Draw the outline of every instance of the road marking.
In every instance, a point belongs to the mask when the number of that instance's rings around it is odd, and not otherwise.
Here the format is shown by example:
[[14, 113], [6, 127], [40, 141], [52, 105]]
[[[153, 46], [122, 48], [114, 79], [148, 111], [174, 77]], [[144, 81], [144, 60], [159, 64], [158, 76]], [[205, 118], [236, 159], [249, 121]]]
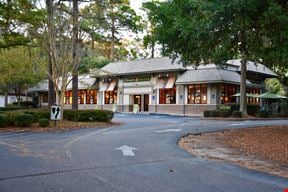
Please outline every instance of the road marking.
[[230, 126], [241, 126], [246, 124], [243, 123], [237, 123], [233, 124], [230, 124]]
[[121, 150], [123, 155], [126, 156], [135, 156], [134, 152], [132, 151], [135, 150], [139, 150], [136, 148], [125, 145], [124, 145], [120, 147], [115, 149], [116, 150]]
[[107, 130], [108, 129], [103, 129], [98, 131], [82, 136], [78, 137], [70, 141], [66, 144], [63, 146], [66, 147], [78, 141], [83, 139], [97, 134]]
[[158, 133], [167, 132], [178, 132], [183, 130], [181, 129], [168, 129], [166, 130], [156, 131], [154, 131]]

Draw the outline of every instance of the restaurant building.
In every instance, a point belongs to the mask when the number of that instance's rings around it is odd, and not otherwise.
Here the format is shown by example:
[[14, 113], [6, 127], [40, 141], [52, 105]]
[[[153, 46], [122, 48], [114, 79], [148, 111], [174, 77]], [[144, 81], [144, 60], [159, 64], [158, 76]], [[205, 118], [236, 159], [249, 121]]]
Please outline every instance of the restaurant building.
[[[189, 66], [185, 67], [178, 61], [173, 62], [167, 57], [160, 57], [162, 58], [144, 59], [140, 60], [110, 63], [101, 69], [106, 73], [93, 72], [83, 76], [79, 76], [79, 109], [106, 109], [121, 112], [135, 112], [135, 107], [138, 112], [169, 114], [190, 115], [198, 115], [202, 114], [204, 110], [215, 110], [217, 105], [222, 104], [234, 103], [238, 102], [238, 97], [232, 96], [240, 92], [240, 60], [230, 60], [224, 65], [220, 67], [214, 64], [201, 65], [196, 68]], [[249, 61], [247, 65], [247, 79], [246, 84], [248, 93], [259, 94], [264, 92], [264, 82], [266, 78], [278, 77], [273, 71], [261, 64]], [[68, 87], [65, 99], [66, 108], [71, 108], [71, 102], [72, 98], [71, 87]], [[248, 98], [248, 103], [253, 104], [259, 104], [258, 98]], [[81, 78], [86, 82], [81, 84]]]

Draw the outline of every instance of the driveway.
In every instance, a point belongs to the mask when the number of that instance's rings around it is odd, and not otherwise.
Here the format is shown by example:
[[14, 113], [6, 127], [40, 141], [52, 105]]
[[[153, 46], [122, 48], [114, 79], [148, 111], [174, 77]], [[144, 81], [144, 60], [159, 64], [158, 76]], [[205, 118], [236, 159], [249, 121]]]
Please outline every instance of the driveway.
[[195, 192], [241, 192], [283, 192], [288, 186], [288, 180], [286, 179], [250, 170], [221, 162], [195, 157], [177, 147], [177, 140], [182, 136], [190, 132], [195, 133], [208, 132], [229, 129], [243, 128], [273, 124], [287, 124], [288, 120], [262, 121], [221, 121], [203, 120], [199, 118], [150, 115], [135, 115], [117, 114], [113, 121], [125, 123], [123, 125], [106, 129], [84, 129], [65, 132], [35, 133], [26, 132], [20, 133], [0, 133], [0, 192], [22, 191], [37, 192], [41, 191], [94, 192], [132, 192], [143, 191], [152, 192], [156, 191], [163, 192]]

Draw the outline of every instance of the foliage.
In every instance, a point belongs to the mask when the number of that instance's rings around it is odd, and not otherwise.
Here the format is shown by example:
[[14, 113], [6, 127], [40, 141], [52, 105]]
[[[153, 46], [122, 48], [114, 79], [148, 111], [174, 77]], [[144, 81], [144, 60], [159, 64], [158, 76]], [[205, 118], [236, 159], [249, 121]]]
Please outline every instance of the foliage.
[[34, 122], [39, 122], [39, 120], [44, 118], [46, 119], [50, 119], [50, 110], [42, 109], [41, 110], [39, 109], [35, 110], [25, 110], [24, 112], [25, 114], [29, 114], [33, 116], [34, 118]]
[[232, 116], [237, 118], [241, 118], [243, 115], [241, 111], [233, 111]]
[[0, 84], [4, 92], [11, 92], [15, 94], [19, 103], [20, 101], [20, 95], [31, 86], [35, 85], [37, 83], [44, 77], [44, 72], [40, 69], [45, 65], [43, 60], [36, 57], [38, 50], [29, 48], [21, 47], [11, 48], [6, 50], [2, 50], [0, 56]]
[[270, 114], [269, 115], [269, 111], [265, 110], [260, 110], [258, 116], [262, 118], [268, 118]]
[[0, 114], [0, 127], [6, 127], [8, 123], [8, 119], [6, 115]]
[[39, 118], [39, 126], [42, 127], [48, 127], [49, 125], [49, 120], [45, 118], [41, 118], [40, 120]]
[[219, 116], [222, 117], [228, 117], [232, 115], [232, 111], [230, 110], [220, 110], [219, 112]]
[[283, 101], [279, 103], [280, 110], [280, 114], [278, 114], [282, 117], [288, 117], [288, 101]]
[[217, 110], [211, 110], [210, 113], [210, 117], [219, 117], [219, 111]]
[[71, 110], [65, 110], [63, 115], [65, 120], [66, 119], [72, 121], [86, 122], [93, 121], [107, 122], [111, 121], [114, 116], [114, 114], [112, 111], [102, 110], [77, 110], [79, 111]]
[[34, 0], [4, 0], [0, 2], [0, 49], [5, 48], [9, 48], [23, 45], [27, 46], [31, 43], [31, 39], [24, 33], [33, 25], [39, 25], [40, 21], [42, 18], [42, 14], [41, 10], [37, 9], [36, 4]]
[[34, 120], [34, 119], [33, 115], [27, 114], [16, 114], [12, 116], [14, 117], [13, 118], [12, 120], [15, 126], [20, 127], [26, 127], [31, 126]]
[[203, 116], [206, 117], [210, 117], [210, 111], [209, 110], [206, 110], [203, 112]]
[[[264, 2], [256, 0], [247, 1], [245, 0], [203, 0], [188, 1], [186, 0], [173, 0], [160, 3], [157, 9], [151, 9], [156, 16], [157, 22], [155, 31], [157, 40], [162, 44], [166, 45], [166, 50], [174, 56], [174, 58], [180, 55], [185, 64], [195, 64], [213, 62], [220, 65], [230, 59], [239, 57], [241, 60], [240, 110], [246, 115], [246, 64], [247, 60], [260, 61], [264, 57], [263, 53], [271, 47], [273, 51], [281, 61], [278, 67], [285, 65], [283, 61], [287, 61], [287, 41], [288, 35], [287, 21], [288, 17], [287, 4], [274, 0]], [[278, 30], [275, 34], [273, 26], [274, 21]], [[280, 44], [279, 39], [285, 40]], [[278, 16], [274, 18], [273, 14]], [[273, 57], [272, 54], [268, 59]], [[273, 63], [273, 58], [270, 62]]]
[[281, 95], [285, 95], [286, 94], [285, 91], [284, 87], [280, 82], [278, 79], [274, 78], [270, 79], [267, 79], [265, 82], [265, 86], [268, 92]]
[[89, 73], [90, 69], [94, 69], [95, 68], [99, 69], [103, 67], [109, 63], [109, 61], [108, 59], [104, 57], [100, 57], [91, 55], [87, 55], [87, 56], [82, 57], [79, 65], [79, 73], [81, 74], [85, 73]]
[[[121, 32], [126, 31], [130, 31], [137, 32], [142, 29], [141, 22], [141, 17], [138, 16], [132, 8], [130, 8], [129, 0], [116, 0], [118, 1], [110, 0], [105, 0], [103, 1], [96, 1], [85, 8], [85, 13], [89, 13], [88, 16], [88, 20], [82, 25], [82, 29], [88, 32], [92, 38], [92, 40], [99, 40], [105, 42], [109, 42], [110, 46], [110, 50], [109, 59], [114, 60], [115, 56], [119, 55], [119, 48], [118, 51], [118, 55], [114, 50], [117, 44], [120, 45]], [[103, 31], [110, 31], [107, 33], [103, 33]], [[94, 27], [93, 30], [89, 30], [92, 28], [90, 26]]]

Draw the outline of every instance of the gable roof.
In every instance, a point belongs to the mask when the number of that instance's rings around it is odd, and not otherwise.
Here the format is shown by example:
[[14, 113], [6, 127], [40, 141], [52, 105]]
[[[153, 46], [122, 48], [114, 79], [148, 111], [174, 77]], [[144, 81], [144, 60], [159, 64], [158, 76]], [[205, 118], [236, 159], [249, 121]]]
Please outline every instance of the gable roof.
[[[225, 83], [240, 84], [241, 77], [240, 74], [235, 71], [225, 70], [217, 68], [209, 68], [205, 69], [197, 69], [189, 70], [178, 76], [177, 81], [176, 79], [176, 84], [182, 84], [201, 83]], [[252, 84], [248, 79], [246, 82], [247, 85], [252, 85]]]
[[137, 74], [166, 72], [179, 71], [183, 71], [187, 69], [182, 65], [177, 63], [179, 60], [172, 63], [172, 59], [168, 57], [160, 57], [162, 58], [141, 59], [142, 60], [127, 61], [110, 63], [101, 69], [108, 71], [115, 75], [130, 75]]

